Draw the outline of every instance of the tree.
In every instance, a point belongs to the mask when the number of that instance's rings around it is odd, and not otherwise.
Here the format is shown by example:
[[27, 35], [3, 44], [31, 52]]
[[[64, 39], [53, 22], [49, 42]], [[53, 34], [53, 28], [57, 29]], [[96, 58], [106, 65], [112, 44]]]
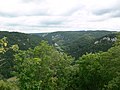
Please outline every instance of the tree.
[[21, 51], [15, 56], [16, 58], [16, 67], [15, 65], [16, 71], [16, 75], [19, 79], [19, 84], [21, 89], [24, 90], [64, 90], [67, 85], [68, 80], [69, 76], [70, 70], [69, 70], [72, 62], [72, 58], [63, 53], [61, 53], [56, 50], [51, 46], [49, 46], [45, 41], [41, 42], [39, 46], [35, 47], [34, 49], [30, 49], [26, 51]]
[[6, 78], [8, 78], [12, 75], [9, 73], [11, 73], [13, 66], [13, 60], [12, 60], [14, 56], [14, 54], [17, 50], [18, 51], [19, 48], [18, 45], [13, 45], [9, 47], [8, 44], [7, 37], [3, 37], [5, 38], [0, 39], [0, 76], [2, 76]]
[[107, 82], [108, 77], [106, 76], [108, 75], [106, 71], [102, 65], [99, 61], [101, 60], [100, 53], [94, 54], [90, 54], [92, 53], [85, 55], [83, 55], [79, 60], [78, 62], [77, 60], [78, 70], [76, 72], [72, 77], [73, 77], [72, 80], [71, 84], [70, 84], [69, 88], [71, 88], [71, 90], [102, 90], [102, 89]]

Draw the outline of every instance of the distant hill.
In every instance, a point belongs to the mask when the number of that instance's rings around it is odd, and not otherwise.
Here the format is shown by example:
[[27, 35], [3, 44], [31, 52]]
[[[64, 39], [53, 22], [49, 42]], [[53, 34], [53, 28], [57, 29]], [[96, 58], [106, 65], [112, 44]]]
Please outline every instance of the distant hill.
[[[99, 40], [105, 36], [110, 35], [108, 36], [112, 35], [110, 36], [115, 36], [115, 32], [105, 31], [62, 31], [50, 33], [39, 33], [27, 34], [15, 32], [0, 31], [0, 38], [7, 37], [8, 43], [9, 41], [9, 45], [18, 44], [18, 46], [19, 46], [21, 50], [27, 50], [29, 48], [33, 48], [38, 45], [41, 40], [45, 40], [49, 42], [49, 44], [53, 45], [54, 46], [60, 51], [62, 51], [68, 53], [68, 54], [73, 56], [74, 57], [78, 57], [82, 55], [87, 52], [105, 51], [109, 48], [107, 46], [106, 48], [101, 45], [106, 45], [104, 44], [103, 43], [103, 42], [100, 43], [95, 45], [93, 44], [98, 40]], [[92, 46], [93, 49], [89, 50], [92, 44], [93, 45], [94, 45], [94, 49]], [[107, 43], [107, 42], [108, 41], [104, 42], [105, 43], [109, 44], [108, 46], [111, 47], [111, 43]], [[102, 49], [100, 48], [104, 48], [105, 49]], [[99, 45], [99, 49], [98, 47]], [[79, 52], [77, 52], [78, 50]], [[77, 54], [79, 53], [79, 55]]]
[[7, 37], [7, 39], [9, 43], [8, 42], [9, 45], [18, 44], [19, 48], [22, 50], [27, 50], [29, 48], [33, 48], [37, 45], [39, 44], [42, 39], [42, 37], [30, 34], [26, 34], [22, 33], [14, 32], [0, 31], [0, 39], [4, 37]]
[[117, 40], [116, 35], [114, 32], [113, 34], [109, 34], [104, 36], [100, 38], [95, 38], [88, 36], [84, 36], [75, 41], [74, 41], [71, 43], [66, 45], [66, 48], [64, 48], [66, 53], [69, 53], [67, 54], [71, 55], [77, 59], [84, 54], [86, 54], [86, 52], [89, 53], [94, 53], [102, 51], [106, 51], [113, 46], [114, 42]]
[[93, 44], [97, 41], [98, 41], [103, 38], [107, 36], [109, 37], [110, 35], [114, 37], [115, 37], [115, 33], [114, 35], [115, 32], [107, 31], [59, 31], [61, 32], [45, 33], [35, 33], [35, 35], [39, 36], [44, 38], [44, 40], [47, 40], [50, 44], [55, 46], [58, 50], [68, 53], [70, 55], [71, 55], [77, 59], [81, 56], [87, 52], [91, 52], [106, 51], [111, 47], [114, 42], [106, 41], [105, 40], [100, 42], [98, 43], [100, 44]]
[[100, 38], [106, 35], [111, 34], [114, 32], [106, 31], [58, 31], [60, 32], [46, 33], [33, 33], [36, 35], [42, 37], [50, 43], [53, 43], [51, 44], [56, 43], [61, 45], [62, 44], [63, 44], [75, 41], [80, 38], [84, 36], [89, 36], [95, 38]]

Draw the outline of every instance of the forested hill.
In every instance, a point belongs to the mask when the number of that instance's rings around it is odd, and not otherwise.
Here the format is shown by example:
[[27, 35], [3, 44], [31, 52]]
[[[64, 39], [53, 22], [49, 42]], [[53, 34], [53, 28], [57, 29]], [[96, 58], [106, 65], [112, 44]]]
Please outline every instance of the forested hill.
[[[119, 40], [118, 36], [116, 39], [116, 34], [115, 32], [103, 31], [90, 31], [60, 32], [49, 33], [39, 34], [27, 34], [15, 32], [5, 32], [0, 31], [0, 51], [1, 49], [0, 58], [0, 80], [9, 79], [7, 78], [15, 77], [19, 78], [19, 83], [20, 81], [22, 90], [35, 90], [37, 89], [25, 89], [28, 85], [33, 86], [33, 88], [37, 85], [33, 83], [34, 79], [37, 84], [38, 87], [40, 85], [41, 81], [43, 81], [42, 86], [39, 87], [44, 87], [40, 90], [43, 90], [46, 85], [47, 82], [51, 81], [53, 82], [55, 79], [55, 88], [57, 84], [61, 89], [59, 90], [69, 90], [69, 88], [73, 87], [74, 88], [84, 88], [88, 86], [85, 81], [85, 87], [80, 86], [82, 82], [79, 85], [78, 82], [83, 81], [84, 81], [84, 75], [83, 78], [80, 76], [84, 74], [86, 79], [86, 73], [91, 74], [93, 78], [90, 80], [90, 84], [94, 77], [96, 82], [99, 76], [92, 74], [95, 72], [99, 75], [99, 71], [96, 72], [96, 70], [101, 70], [100, 77], [102, 76], [103, 70], [102, 66], [106, 66], [108, 64], [103, 64], [109, 61], [105, 61], [104, 60], [108, 60], [106, 57], [107, 55], [110, 59], [111, 62], [111, 56], [115, 58], [119, 53], [119, 47], [117, 46], [110, 50], [116, 40]], [[105, 54], [99, 51], [111, 51], [115, 53], [108, 52], [108, 54], [106, 55], [102, 55]], [[83, 67], [85, 71], [83, 71], [77, 72], [78, 68], [80, 67], [80, 71]], [[47, 42], [41, 41], [42, 40], [46, 40], [52, 45], [48, 45]], [[49, 86], [54, 86], [54, 83], [51, 85], [50, 82], [46, 88]], [[103, 58], [103, 61], [98, 62], [100, 58], [99, 57]], [[49, 78], [53, 80], [46, 80], [48, 76], [52, 76]], [[93, 69], [89, 67], [88, 62], [89, 64], [90, 63], [91, 67], [95, 67]], [[100, 85], [103, 83], [105, 76], [101, 82]], [[110, 66], [110, 70], [105, 69], [105, 71], [110, 71], [111, 67]], [[92, 77], [88, 75], [88, 80]], [[68, 89], [64, 89], [63, 85], [68, 85], [64, 87]], [[24, 88], [23, 86], [24, 84], [27, 83], [27, 84]], [[75, 80], [75, 81], [69, 81], [69, 79], [72, 80], [70, 79]], [[58, 90], [56, 89], [47, 89], [50, 90]], [[115, 45], [119, 45], [119, 41]], [[20, 51], [17, 46], [17, 45], [13, 45], [18, 44]], [[89, 89], [79, 89], [82, 90], [87, 90]], [[78, 60], [80, 66], [78, 67]], [[5, 38], [2, 37], [7, 37], [7, 41]], [[107, 78], [106, 78], [106, 80], [111, 81]], [[80, 90], [78, 89], [71, 89], [74, 90]], [[87, 61], [84, 61], [85, 57]], [[81, 61], [83, 58], [83, 64]], [[59, 85], [60, 82], [62, 82], [60, 86]], [[90, 90], [94, 90], [92, 87]], [[92, 62], [89, 62], [89, 58], [91, 61]], [[88, 71], [87, 73], [86, 70], [88, 68]], [[8, 89], [11, 90], [16, 90], [14, 89]], [[91, 54], [86, 54], [87, 52]], [[116, 55], [114, 57], [111, 55]], [[87, 64], [88, 65], [88, 67], [86, 69]], [[32, 48], [33, 49], [28, 49], [28, 48]], [[97, 55], [101, 55], [102, 56], [97, 56]], [[76, 84], [76, 79], [77, 80], [78, 80]], [[94, 88], [98, 88], [99, 87], [94, 87]], [[97, 62], [96, 58], [98, 58]], [[95, 64], [93, 61], [94, 61], [95, 59]], [[106, 73], [103, 75], [107, 75]], [[62, 76], [64, 76], [63, 78], [62, 80]], [[2, 84], [0, 83], [0, 85], [4, 85]], [[81, 72], [82, 74], [79, 75]], [[120, 60], [119, 57], [118, 60]], [[67, 81], [68, 80], [68, 82], [64, 82]], [[54, 46], [55, 48], [52, 47]], [[118, 65], [113, 65], [116, 66]], [[38, 78], [41, 77], [43, 78]], [[80, 79], [77, 78], [79, 77]], [[99, 89], [94, 89], [97, 90]], [[91, 88], [91, 84], [90, 85]]]
[[[0, 31], [0, 38], [7, 37], [8, 42], [9, 46], [11, 45], [18, 44], [20, 50], [27, 50], [29, 48], [33, 48], [38, 45], [41, 41], [41, 40], [45, 40], [49, 42], [49, 44], [50, 44], [56, 47], [57, 50], [67, 53], [67, 54], [72, 56], [76, 58], [77, 59], [81, 56], [87, 52], [89, 53], [91, 52], [95, 53], [96, 52], [102, 51], [106, 51], [113, 45], [114, 41], [110, 41], [116, 37], [115, 32], [105, 31], [62, 31], [50, 33], [41, 33], [27, 34], [15, 32]], [[106, 38], [111, 39], [109, 40], [106, 39]]]
[[33, 47], [37, 45], [38, 45], [41, 40], [45, 40], [49, 42], [50, 44], [55, 45], [60, 45], [58, 46], [63, 47], [71, 43], [78, 41], [85, 40], [86, 38], [93, 39], [98, 39], [103, 37], [107, 35], [113, 34], [115, 32], [105, 31], [63, 31], [59, 32], [47, 33], [35, 33], [29, 34], [14, 32], [0, 31], [0, 38], [7, 37], [7, 39], [9, 43], [9, 45], [18, 44], [19, 46], [22, 50], [27, 49], [31, 47]]
[[109, 34], [99, 38], [93, 38], [89, 36], [84, 36], [80, 38], [79, 39], [72, 42], [63, 46], [66, 46], [63, 48], [67, 54], [68, 53], [70, 55], [71, 55], [77, 59], [83, 55], [84, 54], [86, 54], [86, 52], [89, 53], [94, 53], [102, 51], [106, 52], [104, 51], [106, 51], [113, 46], [116, 40], [117, 40], [116, 35], [114, 32], [113, 34]]
[[15, 32], [14, 32], [0, 31], [0, 39], [4, 37], [7, 37], [8, 42], [9, 46], [12, 45], [17, 44], [21, 50], [27, 50], [29, 48], [33, 48], [37, 45], [39, 44], [42, 39], [42, 37], [34, 35], [21, 33]]
[[106, 31], [57, 31], [59, 32], [47, 33], [34, 33], [34, 34], [39, 36], [42, 37], [48, 41], [50, 42], [48, 43], [53, 43], [62, 44], [60, 43], [64, 44], [62, 43], [68, 43], [76, 40], [80, 38], [81, 37], [86, 36], [90, 36], [94, 38], [100, 38], [106, 35], [111, 34], [114, 32]]
[[[11, 47], [13, 45], [17, 44], [19, 46], [19, 50], [28, 50], [29, 48], [33, 48], [32, 49], [38, 45], [39, 45], [40, 41], [41, 43], [42, 37], [36, 36], [37, 35], [26, 34], [22, 33], [14, 32], [0, 31], [0, 39], [3, 39], [1, 38], [6, 37], [7, 39], [7, 47]], [[2, 57], [3, 61], [0, 61], [0, 66], [2, 63], [2, 67], [0, 67], [0, 75], [6, 78], [8, 78], [14, 76], [10, 73], [13, 71], [14, 61], [14, 56], [16, 52], [14, 52], [14, 51], [10, 49], [11, 50], [9, 50], [3, 54], [0, 54], [0, 60]]]
[[[58, 50], [63, 51], [68, 54], [76, 58], [77, 59], [81, 56], [87, 52], [89, 53], [91, 52], [95, 53], [96, 52], [102, 51], [106, 51], [113, 45], [114, 41], [108, 40], [104, 38], [107, 37], [110, 39], [114, 39], [116, 35], [115, 32], [105, 31], [61, 31], [61, 32], [45, 33], [38, 33], [34, 34], [44, 38], [45, 41], [46, 39], [49, 43], [50, 44], [54, 45]], [[101, 39], [103, 38], [104, 40]]]

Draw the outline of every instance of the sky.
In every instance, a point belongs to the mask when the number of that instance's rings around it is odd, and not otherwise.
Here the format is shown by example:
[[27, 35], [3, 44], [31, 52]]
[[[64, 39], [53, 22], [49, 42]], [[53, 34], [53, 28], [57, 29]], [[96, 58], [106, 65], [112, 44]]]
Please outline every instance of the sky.
[[120, 29], [120, 0], [0, 0], [0, 31], [11, 31], [29, 33], [37, 33], [46, 32], [63, 31], [67, 31], [86, 30], [106, 30], [119, 31]]

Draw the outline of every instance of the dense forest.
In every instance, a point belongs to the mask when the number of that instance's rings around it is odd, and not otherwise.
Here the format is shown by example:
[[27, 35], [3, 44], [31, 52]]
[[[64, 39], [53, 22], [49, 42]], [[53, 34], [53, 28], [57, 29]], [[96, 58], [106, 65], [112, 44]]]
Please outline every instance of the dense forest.
[[116, 32], [102, 31], [86, 31], [64, 32], [44, 33], [32, 34], [28, 34], [13, 32], [2, 32], [1, 30], [0, 35], [0, 90], [119, 90], [120, 86], [120, 49], [120, 33]]
[[12, 44], [17, 44], [19, 46], [20, 50], [26, 50], [30, 48], [33, 48], [38, 45], [41, 40], [43, 40], [43, 38], [39, 36], [39, 37], [35, 35], [27, 34], [22, 33], [14, 32], [0, 31], [0, 38], [7, 37], [7, 39], [8, 43], [9, 41], [8, 46], [14, 45]]
[[62, 32], [45, 33], [38, 33], [34, 35], [37, 35], [44, 38], [45, 41], [49, 41], [47, 42], [51, 45], [54, 45], [55, 46], [57, 50], [62, 51], [76, 58], [77, 59], [81, 56], [87, 52], [89, 53], [92, 52], [106, 51], [113, 45], [114, 41], [116, 35], [115, 32], [105, 31], [68, 31], [64, 32], [60, 31]]

